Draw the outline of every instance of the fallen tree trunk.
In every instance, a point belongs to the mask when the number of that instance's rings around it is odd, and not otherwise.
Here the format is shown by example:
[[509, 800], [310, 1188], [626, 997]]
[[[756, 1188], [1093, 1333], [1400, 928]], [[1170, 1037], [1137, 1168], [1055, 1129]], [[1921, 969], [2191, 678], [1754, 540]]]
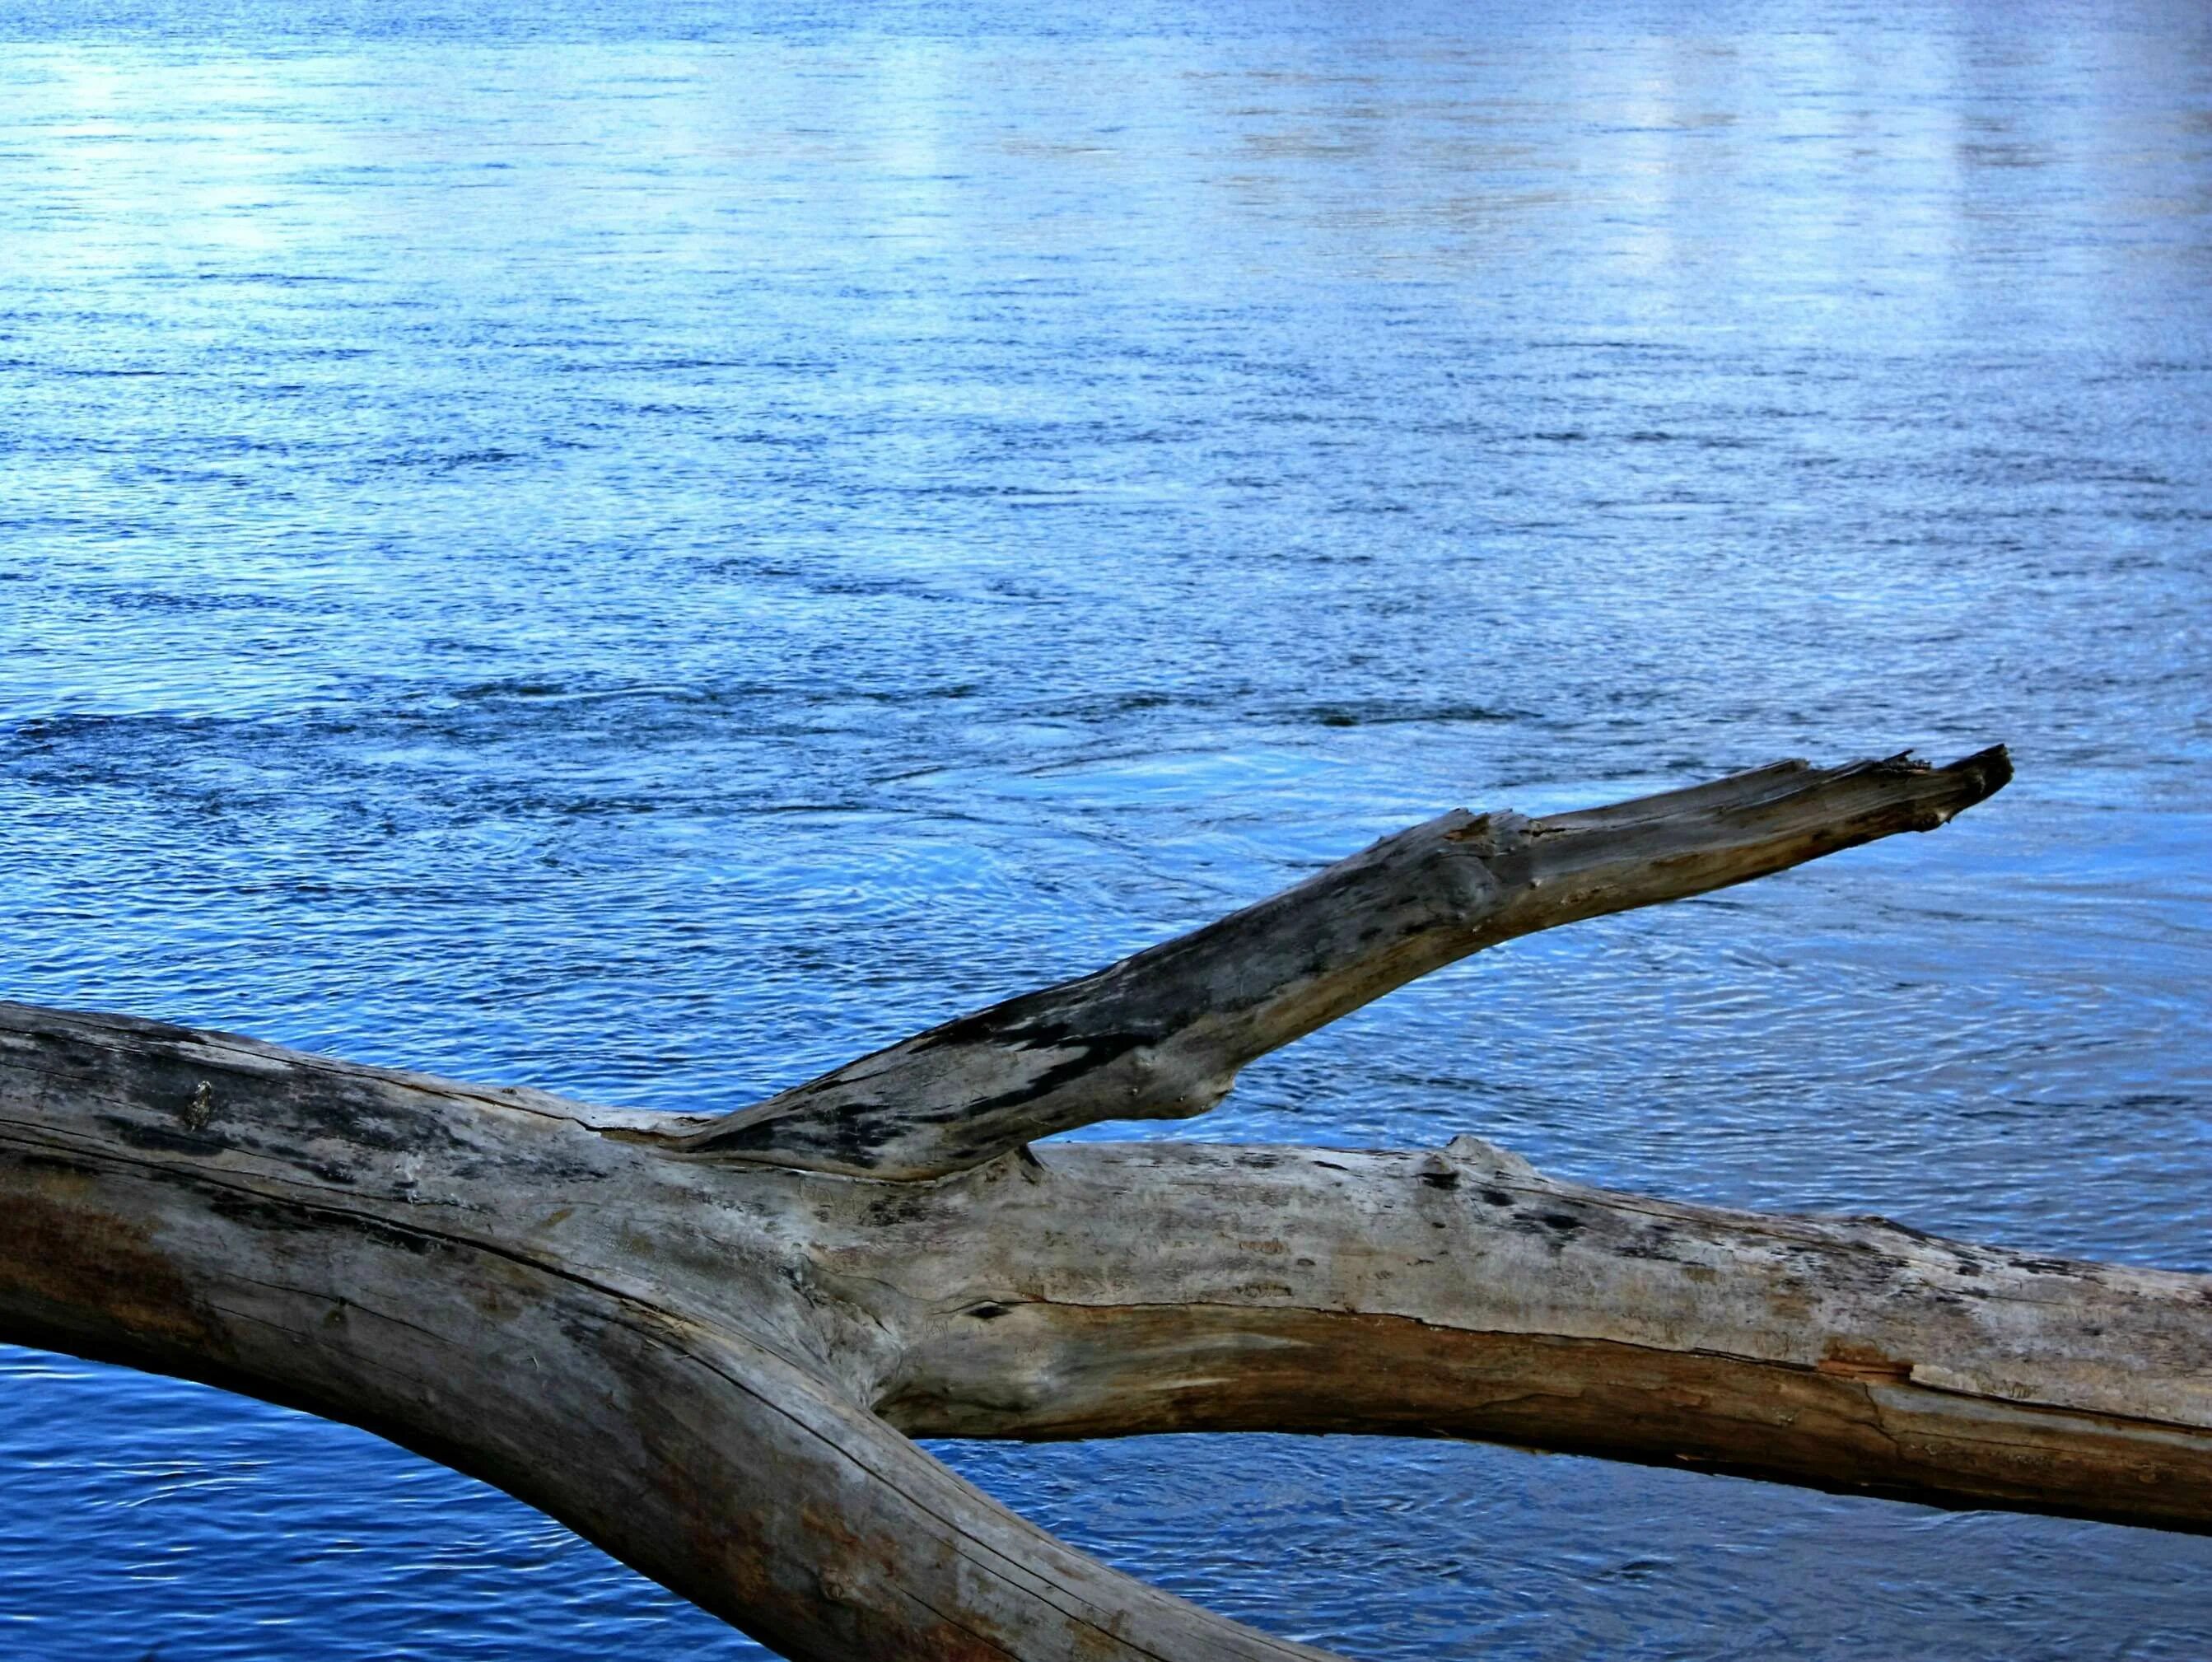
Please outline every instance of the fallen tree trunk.
[[1929, 828], [2002, 786], [2001, 750], [1936, 770], [1899, 761], [1821, 771], [1791, 764], [1659, 798], [1542, 819], [1451, 814], [1382, 843], [1273, 899], [1102, 971], [953, 1022], [726, 1117], [647, 1116], [338, 1062], [229, 1036], [117, 1018], [0, 1005], [0, 1337], [196, 1379], [361, 1425], [512, 1492], [799, 1662], [888, 1659], [1286, 1659], [1322, 1653], [1255, 1634], [1089, 1562], [963, 1483], [909, 1435], [1048, 1439], [1191, 1429], [1374, 1432], [1490, 1439], [1955, 1505], [2008, 1507], [2192, 1530], [2212, 1525], [2212, 1279], [2056, 1260], [1936, 1239], [1884, 1221], [1758, 1216], [1605, 1192], [1553, 1179], [1472, 1136], [1426, 1154], [1170, 1144], [1028, 1144], [1097, 1120], [1202, 1111], [1249, 1060], [1451, 959], [1527, 930], [1730, 884], [1899, 830]]

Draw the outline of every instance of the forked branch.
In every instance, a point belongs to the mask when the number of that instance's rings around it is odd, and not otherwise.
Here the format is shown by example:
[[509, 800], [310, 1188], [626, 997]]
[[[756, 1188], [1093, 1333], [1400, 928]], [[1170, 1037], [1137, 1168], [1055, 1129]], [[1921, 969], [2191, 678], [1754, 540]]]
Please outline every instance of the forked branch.
[[1613, 808], [1540, 819], [1452, 814], [1389, 839], [1273, 899], [1102, 971], [938, 1028], [744, 1112], [703, 1124], [343, 1063], [233, 1037], [129, 1020], [0, 1005], [0, 1336], [214, 1383], [359, 1424], [507, 1488], [801, 1662], [1288, 1662], [1321, 1653], [1253, 1633], [1091, 1562], [963, 1483], [902, 1434], [1042, 1439], [1190, 1429], [1343, 1431], [1484, 1438], [1951, 1504], [2045, 1510], [2179, 1529], [2212, 1529], [2212, 1280], [1944, 1242], [1880, 1220], [1765, 1217], [1604, 1192], [1550, 1178], [1472, 1137], [1430, 1153], [1060, 1144], [1012, 1158], [1029, 1140], [1098, 1119], [1200, 1111], [1251, 1059], [1452, 959], [1528, 930], [1722, 886], [1898, 831], [1935, 826], [2005, 782], [2002, 752], [1936, 770], [1894, 760], [1822, 771], [1792, 764]]

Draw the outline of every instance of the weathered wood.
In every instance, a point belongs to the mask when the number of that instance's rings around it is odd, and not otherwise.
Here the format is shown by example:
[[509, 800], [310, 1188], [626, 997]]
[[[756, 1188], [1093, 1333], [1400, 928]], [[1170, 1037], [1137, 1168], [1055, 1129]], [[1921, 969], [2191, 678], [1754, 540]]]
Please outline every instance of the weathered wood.
[[1727, 886], [1903, 830], [1932, 830], [2009, 780], [2009, 759], [1998, 746], [1937, 770], [1899, 758], [1823, 770], [1790, 761], [1695, 788], [1591, 811], [1537, 819], [1455, 811], [1383, 840], [1286, 892], [1098, 971], [947, 1023], [730, 1116], [690, 1139], [691, 1151], [848, 1175], [924, 1179], [978, 1166], [1036, 1138], [1103, 1120], [1188, 1117], [1212, 1107], [1249, 1062], [1417, 977], [1502, 941], [1575, 921]]
[[828, 1265], [862, 1264], [921, 1306], [877, 1409], [911, 1435], [1058, 1439], [1189, 1430], [1390, 1433], [1470, 1438], [1723, 1471], [1955, 1507], [1992, 1506], [2197, 1530], [2212, 1524], [2212, 1279], [2048, 1257], [1941, 1239], [1878, 1218], [1777, 1217], [1669, 1202], [1556, 1181], [1471, 1136], [1426, 1154], [1158, 1143], [1057, 1145], [994, 1187], [943, 1186], [897, 1217], [815, 1240]]
[[0, 1338], [198, 1379], [356, 1424], [506, 1489], [799, 1662], [1016, 1658], [1287, 1662], [1320, 1653], [1255, 1634], [1090, 1562], [965, 1484], [867, 1408], [898, 1339], [817, 1263], [806, 1234], [813, 1191], [851, 1184], [720, 1170], [604, 1134], [589, 1111], [531, 1093], [489, 1091], [301, 1056], [224, 1035], [0, 1005]]
[[[954, 1165], [929, 1180], [841, 1174], [773, 1160], [716, 1141], [732, 1123], [642, 1115], [354, 1065], [152, 1022], [0, 1005], [0, 1336], [218, 1384], [362, 1425], [508, 1489], [799, 1662], [957, 1658], [1179, 1662], [1310, 1657], [1090, 1562], [962, 1482], [907, 1439], [912, 1434], [1040, 1439], [1200, 1428], [1375, 1432], [1484, 1438], [1958, 1505], [2012, 1507], [2187, 1529], [2212, 1528], [2212, 1281], [1946, 1243], [1881, 1221], [1765, 1217], [1595, 1190], [1547, 1178], [1473, 1137], [1431, 1154], [1066, 1143], [969, 1160], [1028, 1121], [1001, 1102], [1032, 1049], [1058, 1051], [1092, 1118], [1143, 1050], [1164, 1050], [1152, 1108], [1434, 964], [1528, 928], [1732, 882], [1869, 837], [1937, 822], [2003, 782], [2001, 752], [1945, 769], [1777, 770], [1589, 815], [1437, 821], [1185, 941], [884, 1053], [945, 1105], [938, 1118], [847, 1115], [908, 1166]], [[954, 1075], [983, 1082], [987, 1130], [946, 1136]], [[1156, 1036], [1108, 1056], [1104, 1038], [1142, 1020]], [[1372, 905], [1391, 922], [1370, 934], [1348, 910]], [[1076, 1013], [1040, 1045], [1040, 1010]]]

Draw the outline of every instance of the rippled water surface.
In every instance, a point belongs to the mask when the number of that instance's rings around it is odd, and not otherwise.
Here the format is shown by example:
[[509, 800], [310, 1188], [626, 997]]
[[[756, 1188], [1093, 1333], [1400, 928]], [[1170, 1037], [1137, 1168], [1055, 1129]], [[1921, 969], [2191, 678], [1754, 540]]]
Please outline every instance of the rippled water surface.
[[[1443, 807], [1584, 805], [1774, 758], [2014, 745], [2020, 782], [1941, 836], [1899, 839], [1747, 889], [1517, 943], [1423, 983], [1257, 1067], [1211, 1119], [1137, 1134], [1419, 1146], [1473, 1129], [1569, 1176], [1752, 1205], [1862, 1211], [2060, 1251], [2212, 1269], [2212, 18], [2200, 4], [1211, 5], [112, 6], [31, 3], [0, 20], [0, 995], [242, 1029], [286, 1044], [647, 1106], [730, 1107], [969, 1005], [1110, 959]], [[1100, 1555], [1249, 1621], [1366, 1658], [2201, 1658], [2212, 1653], [2212, 1542], [2061, 1521], [1932, 1511], [1468, 1446], [1192, 1438], [943, 1452], [984, 1487]], [[515, 1503], [356, 1432], [203, 1390], [27, 1351], [0, 1351], [0, 1652], [31, 1659], [742, 1658], [764, 1653]]]

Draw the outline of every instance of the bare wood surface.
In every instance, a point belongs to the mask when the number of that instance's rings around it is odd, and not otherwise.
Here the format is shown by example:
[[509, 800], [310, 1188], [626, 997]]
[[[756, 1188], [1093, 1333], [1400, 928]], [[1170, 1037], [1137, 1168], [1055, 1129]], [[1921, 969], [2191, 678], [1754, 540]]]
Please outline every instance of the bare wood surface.
[[[2009, 1507], [2198, 1531], [2212, 1526], [2212, 1279], [2066, 1261], [1938, 1239], [1881, 1220], [1768, 1217], [1597, 1190], [1550, 1178], [1471, 1136], [1425, 1154], [1085, 1143], [1006, 1151], [927, 1180], [847, 1176], [712, 1149], [714, 1122], [678, 1122], [307, 1056], [246, 1039], [128, 1020], [0, 1005], [0, 1337], [201, 1379], [362, 1425], [518, 1495], [799, 1662], [914, 1659], [1206, 1662], [1321, 1655], [1247, 1630], [1089, 1562], [966, 1485], [908, 1440], [910, 1434], [1042, 1439], [1188, 1429], [1354, 1431], [1483, 1438], [1956, 1505]], [[1874, 835], [1936, 823], [2002, 782], [2001, 752], [1946, 769], [1775, 770], [1588, 815], [1435, 821], [1206, 933], [1117, 966], [1123, 1009], [1169, 1010], [1167, 990], [1220, 999], [1224, 1016], [1174, 1026], [1165, 1048], [1185, 1075], [1287, 1038], [1462, 951], [1530, 928], [1736, 881]], [[1374, 935], [1330, 916], [1374, 903], [1395, 922]], [[1262, 970], [1240, 980], [1233, 941], [1259, 943]], [[975, 1056], [1013, 1030], [983, 1020]]]
[[1045, 1439], [1193, 1430], [1385, 1433], [1474, 1438], [1960, 1507], [1993, 1506], [2198, 1530], [2212, 1523], [2212, 1278], [2086, 1263], [1943, 1239], [1881, 1219], [1762, 1215], [1601, 1190], [1547, 1177], [1478, 1139], [1423, 1154], [1164, 1143], [1056, 1145], [986, 1190], [954, 1186], [842, 1245], [817, 1233], [828, 1263], [860, 1263], [913, 1298], [908, 1342], [877, 1406], [910, 1434]]
[[1535, 819], [1457, 810], [1385, 839], [1288, 891], [1098, 971], [945, 1024], [731, 1116], [692, 1136], [692, 1152], [849, 1175], [923, 1179], [981, 1165], [1035, 1139], [1103, 1120], [1188, 1117], [1212, 1107], [1249, 1062], [1415, 978], [1502, 941], [1575, 921], [1728, 886], [1898, 831], [1932, 830], [2009, 780], [2009, 759], [1998, 746], [1937, 770], [1901, 758], [1823, 770], [1790, 761], [1708, 784], [1598, 810]]
[[534, 1093], [483, 1090], [151, 1024], [0, 1005], [0, 1338], [194, 1379], [356, 1424], [507, 1490], [798, 1662], [1047, 1658], [1103, 1662], [1290, 1662], [1321, 1653], [1249, 1631], [1093, 1562], [980, 1494], [868, 1410], [871, 1386], [897, 1341], [820, 1273], [803, 1232], [803, 1181], [717, 1171], [602, 1134], [587, 1111]]

